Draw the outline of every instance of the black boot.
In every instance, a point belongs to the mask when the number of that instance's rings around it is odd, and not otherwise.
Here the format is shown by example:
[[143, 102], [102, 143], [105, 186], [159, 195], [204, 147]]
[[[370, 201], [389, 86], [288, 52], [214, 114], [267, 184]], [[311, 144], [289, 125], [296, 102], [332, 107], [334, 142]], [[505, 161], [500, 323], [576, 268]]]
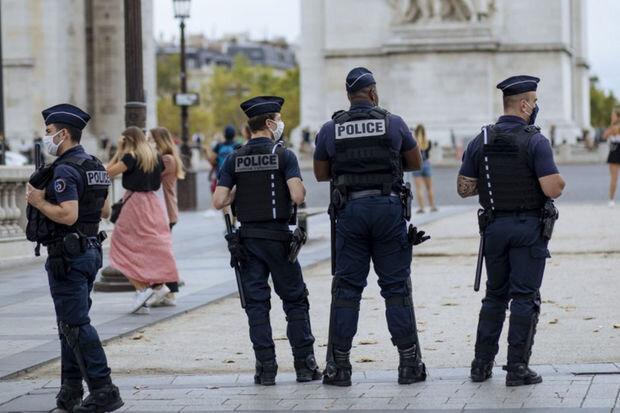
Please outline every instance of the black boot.
[[399, 354], [398, 381], [399, 384], [409, 384], [417, 382], [425, 381], [426, 375], [425, 365], [417, 355], [417, 350], [415, 345], [404, 349], [398, 349]]
[[100, 413], [111, 412], [118, 409], [124, 405], [124, 403], [120, 396], [119, 388], [113, 384], [109, 378], [101, 380], [106, 384], [97, 383], [95, 379], [91, 380], [91, 384], [93, 388], [88, 396], [84, 399], [80, 405], [74, 408], [73, 413]]
[[336, 349], [333, 349], [334, 357], [334, 362], [328, 361], [325, 369], [323, 373], [323, 384], [339, 386], [351, 386], [351, 381], [352, 367], [349, 360], [350, 350], [344, 351]]
[[81, 379], [65, 379], [56, 397], [57, 408], [52, 410], [51, 413], [57, 413], [66, 412], [71, 413], [74, 411], [74, 407], [80, 404], [84, 393]]
[[506, 372], [507, 370], [506, 381], [506, 386], [516, 386], [536, 384], [541, 383], [544, 379], [534, 371], [530, 369], [526, 363], [513, 363], [503, 367]]
[[494, 360], [489, 361], [476, 358], [475, 357], [471, 364], [471, 368], [470, 377], [473, 382], [482, 382], [493, 376], [492, 375], [492, 369], [494, 365]]
[[309, 354], [304, 358], [296, 358], [294, 361], [294, 365], [296, 373], [296, 378], [297, 382], [306, 382], [320, 379], [321, 375], [318, 369], [318, 366], [315, 359], [314, 354]]
[[254, 380], [255, 384], [259, 384], [267, 386], [270, 385], [275, 385], [275, 379], [277, 372], [278, 366], [275, 359], [271, 359], [273, 360], [261, 361], [257, 360], [255, 365], [256, 369]]

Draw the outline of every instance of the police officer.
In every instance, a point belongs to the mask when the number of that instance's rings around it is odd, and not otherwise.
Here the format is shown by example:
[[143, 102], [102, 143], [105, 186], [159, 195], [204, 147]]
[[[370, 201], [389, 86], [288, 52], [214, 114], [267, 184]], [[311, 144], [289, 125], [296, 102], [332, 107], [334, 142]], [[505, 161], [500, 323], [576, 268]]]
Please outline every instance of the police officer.
[[425, 380], [426, 374], [420, 352], [413, 307], [410, 269], [412, 258], [412, 245], [428, 238], [412, 229], [407, 233], [404, 206], [400, 198], [403, 185], [403, 172], [422, 168], [422, 158], [417, 144], [405, 122], [399, 117], [378, 106], [379, 101], [374, 75], [366, 68], [358, 67], [351, 70], [346, 78], [347, 96], [351, 104], [349, 110], [336, 112], [331, 119], [323, 125], [317, 136], [314, 157], [314, 172], [318, 181], [333, 180], [332, 203], [336, 210], [335, 271], [332, 286], [332, 298], [327, 363], [323, 378], [324, 385], [351, 386], [350, 350], [356, 333], [362, 292], [367, 283], [370, 260], [372, 259], [386, 307], [386, 317], [393, 344], [397, 347], [400, 357], [398, 380], [402, 385]]
[[536, 89], [540, 79], [532, 76], [513, 76], [498, 84], [497, 88], [503, 91], [504, 116], [500, 116], [496, 124], [483, 127], [481, 132], [467, 147], [459, 173], [457, 185], [460, 197], [477, 195], [483, 209], [479, 213], [482, 218], [481, 230], [485, 238], [484, 254], [487, 273], [486, 293], [479, 316], [474, 359], [471, 366], [471, 379], [475, 382], [482, 382], [490, 377], [507, 308], [510, 302], [510, 317], [508, 337], [508, 356], [506, 386], [513, 386], [540, 383], [543, 379], [528, 366], [541, 304], [539, 289], [542, 281], [546, 258], [550, 257], [547, 247], [549, 235], [543, 236], [542, 210], [549, 198], [554, 199], [560, 196], [565, 184], [554, 162], [551, 144], [540, 132], [540, 128], [534, 126], [538, 110]]
[[297, 381], [302, 382], [320, 379], [320, 374], [315, 360], [313, 348], [314, 338], [311, 331], [308, 296], [299, 263], [296, 259], [291, 263], [288, 259], [291, 236], [289, 229], [289, 221], [294, 220], [295, 207], [304, 201], [305, 191], [296, 157], [291, 151], [276, 143], [282, 135], [285, 126], [280, 114], [284, 99], [272, 96], [259, 96], [241, 103], [241, 107], [247, 116], [251, 137], [247, 144], [233, 152], [223, 164], [214, 196], [214, 205], [218, 210], [234, 202], [234, 209], [241, 226], [235, 234], [227, 237], [230, 251], [240, 260], [242, 287], [246, 302], [245, 310], [249, 320], [249, 332], [256, 358], [255, 384], [274, 385], [277, 371], [276, 358], [269, 315], [270, 307], [270, 289], [267, 278], [271, 275], [275, 291], [282, 300], [287, 322], [287, 335], [292, 348]]
[[[123, 405], [118, 388], [112, 384], [105, 354], [96, 330], [90, 323], [89, 312], [91, 305], [90, 293], [97, 273], [102, 263], [101, 243], [105, 237], [105, 233], [99, 233], [98, 227], [101, 216], [109, 216], [110, 207], [106, 200], [110, 183], [106, 170], [98, 159], [86, 153], [80, 143], [82, 131], [91, 117], [87, 113], [70, 104], [61, 104], [45, 109], [42, 113], [46, 128], [43, 143], [48, 154], [59, 157], [51, 165], [36, 171], [27, 187], [27, 200], [30, 206], [27, 229], [28, 238], [47, 246], [48, 256], [45, 266], [56, 314], [61, 346], [61, 387], [57, 399], [57, 412], [94, 413], [114, 411]], [[83, 400], [82, 380], [86, 380], [90, 395]]]

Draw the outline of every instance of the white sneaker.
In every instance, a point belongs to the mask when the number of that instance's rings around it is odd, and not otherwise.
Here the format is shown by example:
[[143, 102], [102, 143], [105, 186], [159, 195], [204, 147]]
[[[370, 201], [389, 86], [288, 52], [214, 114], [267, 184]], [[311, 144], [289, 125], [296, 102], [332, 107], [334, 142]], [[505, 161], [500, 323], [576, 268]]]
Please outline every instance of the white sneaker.
[[154, 293], [151, 298], [147, 301], [146, 306], [153, 307], [161, 306], [162, 304], [163, 299], [165, 298], [166, 294], [170, 292], [169, 288], [164, 284], [160, 289], [154, 289]]
[[615, 206], [615, 202], [614, 200], [610, 200], [608, 203], [608, 206], [611, 208]]
[[135, 313], [143, 307], [149, 298], [151, 298], [155, 292], [152, 288], [148, 287], [147, 289], [141, 290], [136, 291], [135, 299], [133, 304], [131, 308], [131, 313]]
[[149, 314], [150, 312], [150, 308], [144, 305], [141, 307], [136, 311], [135, 310], [135, 314]]
[[203, 214], [204, 217], [208, 219], [215, 218], [219, 217], [221, 214], [217, 211], [213, 209], [207, 209]]
[[161, 305], [164, 306], [176, 306], [176, 298], [173, 294], [172, 296], [164, 296]]

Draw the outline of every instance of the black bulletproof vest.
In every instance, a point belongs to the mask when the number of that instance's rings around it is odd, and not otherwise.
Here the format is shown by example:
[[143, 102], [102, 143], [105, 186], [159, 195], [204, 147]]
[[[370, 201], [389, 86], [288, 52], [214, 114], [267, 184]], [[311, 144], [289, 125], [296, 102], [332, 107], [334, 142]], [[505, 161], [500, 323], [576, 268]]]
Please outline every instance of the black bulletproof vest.
[[110, 180], [106, 170], [98, 159], [92, 156], [88, 159], [75, 156], [59, 159], [52, 164], [37, 171], [30, 177], [30, 183], [37, 188], [46, 190], [46, 199], [50, 198], [48, 182], [53, 178], [55, 167], [64, 164], [69, 164], [75, 167], [80, 173], [84, 186], [84, 190], [78, 202], [78, 219], [74, 225], [68, 226], [57, 223], [49, 219], [36, 209], [28, 205], [27, 212], [28, 222], [26, 228], [26, 235], [28, 240], [45, 244], [57, 240], [69, 232], [77, 232], [87, 236], [96, 236], [103, 206], [107, 197]]
[[273, 143], [268, 143], [257, 145], [246, 145], [234, 151], [233, 158], [236, 181], [235, 209], [238, 220], [243, 223], [279, 220], [289, 221], [294, 211], [288, 187], [285, 181], [284, 168], [284, 153], [286, 149]]
[[389, 195], [393, 188], [402, 182], [403, 174], [401, 154], [393, 148], [391, 139], [389, 135], [389, 113], [380, 107], [375, 107], [367, 111], [338, 111], [333, 116], [335, 131], [335, 155], [332, 161], [332, 175], [334, 182], [334, 186], [344, 194], [352, 190], [380, 189], [385, 195]]
[[528, 145], [532, 136], [541, 130], [534, 126], [519, 127], [505, 133], [492, 125], [486, 127], [487, 133], [487, 144], [484, 143], [484, 131], [479, 137], [481, 143], [479, 177], [479, 202], [485, 208], [490, 208], [497, 211], [510, 211], [533, 210], [542, 208], [546, 199], [534, 171], [528, 164]]

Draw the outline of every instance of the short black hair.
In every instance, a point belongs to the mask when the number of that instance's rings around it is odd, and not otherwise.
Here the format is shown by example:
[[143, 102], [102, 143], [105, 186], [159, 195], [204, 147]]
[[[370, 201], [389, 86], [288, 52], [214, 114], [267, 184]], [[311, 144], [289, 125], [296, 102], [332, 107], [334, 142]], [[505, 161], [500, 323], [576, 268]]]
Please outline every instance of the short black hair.
[[256, 132], [265, 129], [265, 123], [267, 119], [274, 120], [276, 113], [274, 112], [270, 112], [253, 117], [248, 120], [248, 126], [251, 132]]
[[82, 134], [82, 130], [70, 125], [62, 123], [54, 123], [55, 126], [57, 131], [59, 131], [63, 129], [67, 130], [71, 137], [71, 140], [76, 143], [80, 143]]

